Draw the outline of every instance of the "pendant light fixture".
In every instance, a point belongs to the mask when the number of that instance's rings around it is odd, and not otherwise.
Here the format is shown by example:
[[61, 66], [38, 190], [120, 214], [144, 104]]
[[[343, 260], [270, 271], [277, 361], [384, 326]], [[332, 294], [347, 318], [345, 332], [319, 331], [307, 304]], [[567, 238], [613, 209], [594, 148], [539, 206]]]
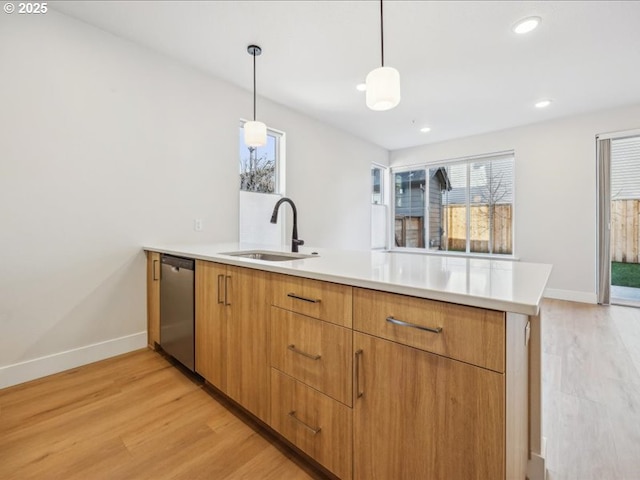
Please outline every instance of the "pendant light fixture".
[[244, 136], [245, 144], [249, 147], [260, 147], [266, 145], [267, 141], [267, 133], [265, 124], [256, 120], [256, 56], [258, 56], [262, 53], [262, 49], [258, 46], [254, 45], [249, 45], [247, 48], [248, 53], [253, 56], [253, 121], [244, 122]]
[[400, 101], [400, 76], [398, 71], [392, 67], [386, 67], [384, 64], [384, 44], [383, 21], [383, 2], [380, 0], [380, 19], [381, 41], [381, 67], [372, 70], [366, 77], [366, 101], [367, 107], [373, 110], [380, 111], [388, 110], [397, 106]]

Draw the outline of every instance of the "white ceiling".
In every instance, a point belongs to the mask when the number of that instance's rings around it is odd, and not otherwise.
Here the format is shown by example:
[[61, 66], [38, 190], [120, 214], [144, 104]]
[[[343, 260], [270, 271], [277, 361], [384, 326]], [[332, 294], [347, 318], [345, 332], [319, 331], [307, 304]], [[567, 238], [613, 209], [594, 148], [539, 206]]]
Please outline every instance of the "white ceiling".
[[[640, 103], [640, 1], [411, 1], [387, 0], [384, 4], [385, 64], [399, 69], [403, 96], [399, 107], [383, 113], [366, 109], [364, 94], [355, 89], [369, 71], [380, 65], [379, 10], [378, 0], [330, 1], [60, 1], [50, 5], [55, 9], [167, 55], [251, 91], [252, 87], [252, 60], [245, 47], [254, 42], [264, 49], [257, 61], [258, 94], [392, 150], [512, 127], [611, 107]], [[533, 14], [543, 18], [540, 27], [528, 35], [516, 35], [510, 30], [515, 21]], [[549, 108], [541, 110], [532, 106], [541, 97], [555, 100]], [[417, 130], [426, 124], [433, 129], [427, 135]], [[250, 103], [240, 116], [252, 117]]]

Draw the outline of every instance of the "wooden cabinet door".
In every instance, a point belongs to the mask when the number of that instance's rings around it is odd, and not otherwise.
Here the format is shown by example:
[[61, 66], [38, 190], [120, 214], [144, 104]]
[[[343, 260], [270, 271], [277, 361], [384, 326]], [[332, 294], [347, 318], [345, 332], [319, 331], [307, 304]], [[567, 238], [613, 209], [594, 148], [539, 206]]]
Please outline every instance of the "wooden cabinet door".
[[412, 480], [419, 479], [442, 480], [461, 479], [469, 480], [504, 479], [505, 475], [505, 394], [504, 375], [478, 367], [354, 331], [354, 478], [363, 480], [380, 479]]
[[226, 393], [226, 325], [225, 282], [227, 275], [226, 266], [210, 262], [197, 260], [196, 264], [195, 317], [195, 360], [196, 372], [203, 376], [210, 383]]
[[160, 253], [156, 252], [147, 251], [147, 322], [148, 344], [150, 348], [155, 349], [155, 345], [160, 343], [159, 335], [160, 333], [160, 274], [161, 270], [160, 259]]
[[252, 413], [268, 423], [270, 408], [270, 391], [268, 347], [269, 306], [269, 273], [257, 270], [228, 266], [225, 280], [227, 292], [227, 394]]

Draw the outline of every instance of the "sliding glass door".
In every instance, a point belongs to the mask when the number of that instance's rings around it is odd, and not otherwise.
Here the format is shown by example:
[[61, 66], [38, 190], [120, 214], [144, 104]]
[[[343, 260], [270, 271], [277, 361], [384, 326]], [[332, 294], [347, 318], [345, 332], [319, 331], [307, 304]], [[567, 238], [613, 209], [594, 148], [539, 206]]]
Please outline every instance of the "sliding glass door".
[[598, 285], [598, 302], [602, 304], [616, 303], [621, 304], [640, 305], [640, 132], [620, 134], [598, 139], [598, 189], [599, 225], [598, 234], [599, 238]]

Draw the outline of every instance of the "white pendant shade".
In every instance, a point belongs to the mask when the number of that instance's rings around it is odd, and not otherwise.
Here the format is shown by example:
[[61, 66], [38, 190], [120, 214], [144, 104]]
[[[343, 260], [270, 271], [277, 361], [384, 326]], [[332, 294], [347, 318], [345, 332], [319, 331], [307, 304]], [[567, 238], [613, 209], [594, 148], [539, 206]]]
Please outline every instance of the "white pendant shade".
[[267, 141], [267, 131], [266, 126], [264, 123], [257, 121], [247, 121], [244, 125], [244, 136], [245, 144], [250, 147], [260, 147], [266, 145]]
[[366, 104], [371, 110], [382, 111], [392, 109], [398, 105], [401, 99], [400, 92], [400, 77], [399, 73], [395, 68], [389, 67], [381, 67], [373, 70], [366, 76]]

